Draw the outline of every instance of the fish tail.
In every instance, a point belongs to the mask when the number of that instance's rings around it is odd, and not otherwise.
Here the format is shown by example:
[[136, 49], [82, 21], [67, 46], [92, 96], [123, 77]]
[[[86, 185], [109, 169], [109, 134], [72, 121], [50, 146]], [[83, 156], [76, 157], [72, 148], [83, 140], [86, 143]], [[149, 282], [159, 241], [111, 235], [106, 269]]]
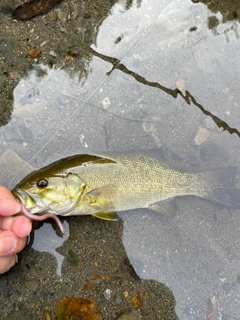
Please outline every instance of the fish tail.
[[240, 208], [240, 190], [236, 188], [234, 180], [235, 180], [235, 176], [237, 169], [236, 167], [229, 167], [225, 168], [216, 169], [198, 173], [198, 181], [200, 186], [201, 192], [201, 197], [205, 198], [209, 200], [223, 205], [227, 207], [235, 209]]

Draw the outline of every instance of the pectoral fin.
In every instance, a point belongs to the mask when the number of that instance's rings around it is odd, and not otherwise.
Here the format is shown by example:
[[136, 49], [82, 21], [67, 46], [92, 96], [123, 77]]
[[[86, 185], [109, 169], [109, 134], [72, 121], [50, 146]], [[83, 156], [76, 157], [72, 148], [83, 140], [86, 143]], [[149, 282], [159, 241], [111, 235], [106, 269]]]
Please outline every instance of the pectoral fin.
[[105, 220], [118, 220], [118, 216], [115, 212], [115, 207], [113, 201], [112, 203], [113, 193], [114, 195], [116, 189], [114, 185], [108, 185], [106, 186], [97, 188], [91, 191], [86, 194], [87, 197], [90, 201], [90, 205], [92, 213], [91, 214], [96, 217]]
[[92, 215], [103, 220], [108, 220], [115, 221], [119, 220], [119, 218], [115, 212], [97, 212], [93, 214]]
[[94, 189], [89, 192], [87, 192], [87, 196], [95, 198], [96, 200], [100, 199], [104, 199], [109, 200], [116, 190], [116, 189], [115, 185], [106, 185], [108, 186], [101, 187]]
[[176, 201], [173, 199], [169, 199], [165, 200], [151, 204], [148, 207], [148, 209], [152, 210], [159, 213], [170, 216], [175, 216], [178, 207]]

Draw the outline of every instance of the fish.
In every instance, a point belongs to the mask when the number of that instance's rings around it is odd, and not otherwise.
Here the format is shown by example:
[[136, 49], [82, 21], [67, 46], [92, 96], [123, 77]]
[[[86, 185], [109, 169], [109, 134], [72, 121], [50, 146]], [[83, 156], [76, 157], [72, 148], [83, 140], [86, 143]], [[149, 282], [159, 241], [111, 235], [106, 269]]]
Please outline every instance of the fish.
[[227, 167], [195, 172], [182, 171], [168, 166], [163, 158], [163, 154], [159, 151], [127, 152], [109, 152], [100, 154], [80, 154], [61, 159], [29, 174], [19, 183], [15, 187], [12, 192], [22, 203], [23, 212], [34, 220], [43, 220], [45, 215], [53, 217], [58, 224], [56, 216], [66, 216], [89, 215], [106, 220], [118, 220], [117, 212], [141, 208], [147, 208], [156, 212], [165, 213], [174, 209], [172, 199], [177, 197], [190, 195], [200, 197], [223, 205], [230, 208], [240, 208], [240, 190], [236, 188], [234, 181], [237, 167]]

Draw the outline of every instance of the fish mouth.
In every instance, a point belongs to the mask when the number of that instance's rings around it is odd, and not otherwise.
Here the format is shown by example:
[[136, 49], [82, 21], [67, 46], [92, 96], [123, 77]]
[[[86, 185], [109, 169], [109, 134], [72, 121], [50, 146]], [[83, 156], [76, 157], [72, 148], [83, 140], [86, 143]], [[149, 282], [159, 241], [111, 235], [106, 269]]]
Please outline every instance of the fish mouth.
[[11, 191], [13, 195], [17, 198], [24, 204], [26, 203], [26, 201], [27, 197], [25, 192], [18, 188], [16, 188]]
[[36, 196], [27, 192], [24, 191], [19, 188], [16, 188], [12, 190], [13, 195], [21, 201], [24, 205], [32, 214], [37, 213], [41, 213], [39, 214], [46, 212], [48, 209], [48, 207], [43, 207], [41, 202], [40, 204], [40, 199]]
[[38, 196], [25, 191], [17, 187], [12, 190], [13, 195], [21, 201], [28, 211], [32, 214], [42, 215], [48, 212], [56, 215], [65, 216], [71, 215], [71, 214], [77, 206], [79, 201], [79, 198], [78, 200], [74, 202], [70, 201], [70, 200], [66, 202], [59, 207], [59, 203], [51, 203], [47, 205], [44, 205], [44, 204]]

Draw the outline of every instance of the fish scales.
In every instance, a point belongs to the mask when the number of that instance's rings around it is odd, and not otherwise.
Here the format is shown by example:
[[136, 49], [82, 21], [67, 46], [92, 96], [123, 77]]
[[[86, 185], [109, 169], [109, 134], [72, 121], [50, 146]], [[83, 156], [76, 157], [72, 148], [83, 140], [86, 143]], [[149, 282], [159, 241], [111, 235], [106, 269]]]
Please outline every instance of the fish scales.
[[130, 156], [129, 155], [120, 157], [120, 164], [117, 169], [114, 164], [110, 164], [107, 168], [100, 165], [94, 167], [82, 168], [78, 171], [76, 171], [86, 183], [89, 190], [102, 187], [110, 184], [116, 186], [116, 191], [114, 201], [117, 211], [123, 206], [122, 202], [125, 200], [124, 210], [126, 210], [129, 202], [133, 202], [137, 197], [137, 201], [140, 207], [145, 207], [147, 204], [171, 197], [187, 194], [194, 194], [194, 187], [188, 188], [189, 182], [196, 183], [197, 181], [197, 176], [193, 174], [185, 173], [184, 174], [166, 167], [162, 170], [162, 163], [157, 160], [140, 157], [138, 155]]
[[230, 208], [240, 208], [240, 191], [235, 187], [234, 180], [236, 171], [235, 167], [222, 168], [198, 172], [183, 172], [171, 168], [155, 153], [148, 152], [130, 153], [113, 153], [109, 152], [101, 155], [77, 155], [62, 159], [30, 174], [13, 189], [13, 194], [20, 199], [26, 208], [32, 214], [42, 214], [46, 212], [56, 215], [93, 215], [99, 218], [110, 220], [114, 220], [114, 212], [139, 208], [148, 208], [159, 212], [164, 205], [164, 201], [178, 196], [192, 195], [204, 198], [224, 205]]

